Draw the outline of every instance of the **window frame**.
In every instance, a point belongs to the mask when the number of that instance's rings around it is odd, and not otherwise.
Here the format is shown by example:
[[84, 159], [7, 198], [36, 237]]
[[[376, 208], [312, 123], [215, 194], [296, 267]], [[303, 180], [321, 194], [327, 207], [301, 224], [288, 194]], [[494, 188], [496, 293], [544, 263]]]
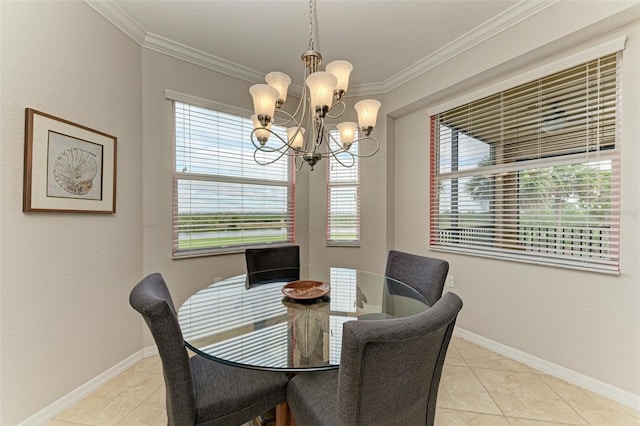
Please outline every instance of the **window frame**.
[[[286, 171], [287, 180], [273, 179], [266, 177], [235, 176], [222, 174], [213, 174], [182, 171], [177, 171], [177, 147], [176, 103], [184, 104], [190, 107], [194, 107], [232, 116], [242, 125], [236, 131], [242, 130], [242, 141], [250, 144], [249, 132], [244, 132], [245, 127], [252, 128], [252, 124], [249, 118], [251, 112], [244, 109], [165, 89], [165, 96], [171, 103], [172, 141], [172, 161], [171, 165], [172, 173], [172, 258], [175, 259], [225, 254], [242, 252], [247, 248], [291, 245], [295, 244], [295, 173], [293, 161], [288, 157], [283, 157], [287, 160]], [[261, 188], [265, 187], [282, 188], [286, 190], [286, 211], [282, 213], [286, 221], [283, 227], [286, 234], [286, 240], [267, 242], [263, 243], [249, 242], [241, 244], [221, 245], [210, 245], [201, 247], [179, 248], [180, 233], [178, 219], [178, 213], [180, 198], [178, 185], [180, 181], [203, 184], [214, 183], [237, 185], [243, 188], [248, 187]], [[247, 164], [251, 167], [269, 167], [259, 165], [251, 157]], [[245, 160], [246, 156], [239, 155], [240, 159]], [[238, 200], [244, 200], [244, 195]], [[245, 141], [244, 133], [247, 133]]]

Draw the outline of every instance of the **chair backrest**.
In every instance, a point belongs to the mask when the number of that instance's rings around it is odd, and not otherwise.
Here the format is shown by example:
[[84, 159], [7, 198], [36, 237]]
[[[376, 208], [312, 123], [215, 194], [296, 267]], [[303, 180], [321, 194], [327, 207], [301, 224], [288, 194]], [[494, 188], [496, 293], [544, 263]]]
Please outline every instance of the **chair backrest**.
[[170, 425], [179, 424], [195, 424], [196, 418], [195, 397], [189, 360], [173, 302], [166, 284], [162, 276], [157, 272], [146, 277], [132, 289], [130, 296], [130, 305], [142, 315], [148, 326], [156, 343], [162, 363], [166, 390], [166, 400], [168, 421]]
[[283, 280], [292, 281], [299, 280], [300, 275], [299, 270], [300, 264], [299, 245], [290, 246], [274, 247], [254, 249], [246, 249], [245, 254], [247, 269], [247, 278], [249, 285], [265, 283]]
[[373, 424], [396, 425], [433, 425], [438, 388], [446, 353], [458, 313], [462, 307], [462, 302], [458, 296], [448, 292], [435, 305], [424, 312], [407, 318], [372, 321], [348, 321], [344, 325], [338, 384], [338, 425], [368, 425]]
[[448, 262], [444, 260], [433, 258], [392, 250], [388, 254], [385, 276], [395, 279], [408, 285], [414, 288], [423, 295], [429, 304], [433, 305], [442, 295], [445, 282], [449, 268]]

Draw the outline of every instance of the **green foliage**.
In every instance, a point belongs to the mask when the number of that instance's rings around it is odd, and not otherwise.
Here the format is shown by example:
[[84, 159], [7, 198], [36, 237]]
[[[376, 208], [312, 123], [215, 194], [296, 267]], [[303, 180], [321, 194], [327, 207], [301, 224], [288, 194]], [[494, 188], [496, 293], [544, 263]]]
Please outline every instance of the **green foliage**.
[[200, 214], [180, 214], [178, 217], [178, 231], [191, 233], [223, 231], [230, 230], [277, 230], [287, 226], [288, 219], [286, 214], [271, 213], [273, 214], [251, 213], [244, 214], [240, 213], [217, 213], [215, 214], [204, 213]]
[[[521, 222], [534, 223], [548, 222], [552, 217], [555, 223], [580, 222], [589, 217], [596, 217], [603, 216], [610, 208], [611, 172], [596, 165], [580, 164], [575, 164], [520, 171], [517, 177], [518, 191], [517, 202]], [[496, 184], [494, 175], [480, 175], [469, 179], [464, 187], [467, 194], [477, 202], [486, 203], [494, 201], [494, 188]]]
[[280, 237], [281, 236], [267, 235], [221, 237], [206, 237], [198, 238], [197, 234], [193, 234], [196, 236], [189, 239], [181, 240], [178, 241], [179, 250], [185, 250], [228, 247], [251, 244], [266, 243], [286, 242], [287, 240]]

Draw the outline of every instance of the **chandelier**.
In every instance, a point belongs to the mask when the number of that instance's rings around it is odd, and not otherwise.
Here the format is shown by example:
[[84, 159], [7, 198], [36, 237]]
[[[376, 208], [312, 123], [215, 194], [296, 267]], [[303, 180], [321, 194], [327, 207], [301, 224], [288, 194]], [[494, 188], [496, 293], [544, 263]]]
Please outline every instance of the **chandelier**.
[[[339, 140], [332, 134], [330, 120], [338, 119], [345, 113], [346, 105], [343, 99], [347, 91], [349, 79], [353, 66], [348, 61], [338, 60], [328, 63], [323, 71], [319, 70], [322, 59], [320, 53], [314, 50], [313, 28], [314, 18], [315, 0], [309, 0], [309, 49], [301, 55], [304, 72], [304, 82], [300, 100], [293, 114], [283, 109], [291, 79], [288, 75], [281, 72], [270, 72], [265, 76], [266, 84], [256, 84], [250, 87], [249, 91], [253, 98], [254, 113], [251, 117], [254, 127], [250, 137], [255, 148], [254, 159], [258, 164], [265, 165], [273, 163], [285, 155], [294, 157], [296, 170], [300, 170], [306, 162], [312, 171], [315, 164], [323, 158], [332, 157], [345, 167], [353, 167], [356, 157], [370, 157], [379, 151], [379, 142], [371, 134], [376, 124], [377, 116], [381, 103], [373, 99], [359, 101], [354, 105], [358, 118], [358, 122], [339, 122], [335, 127], [339, 133]], [[362, 154], [361, 148], [355, 153], [349, 150], [354, 142], [366, 142], [372, 146]], [[271, 130], [273, 125], [286, 127], [286, 138]]]

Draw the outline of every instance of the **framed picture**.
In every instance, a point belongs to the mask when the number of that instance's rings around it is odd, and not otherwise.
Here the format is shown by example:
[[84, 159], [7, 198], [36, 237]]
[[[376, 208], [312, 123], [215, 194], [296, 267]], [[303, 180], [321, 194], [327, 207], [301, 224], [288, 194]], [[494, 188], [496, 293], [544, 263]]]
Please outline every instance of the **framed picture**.
[[117, 138], [113, 136], [29, 108], [25, 109], [25, 151], [23, 205], [23, 212], [72, 212], [115, 213], [116, 203], [116, 152]]

